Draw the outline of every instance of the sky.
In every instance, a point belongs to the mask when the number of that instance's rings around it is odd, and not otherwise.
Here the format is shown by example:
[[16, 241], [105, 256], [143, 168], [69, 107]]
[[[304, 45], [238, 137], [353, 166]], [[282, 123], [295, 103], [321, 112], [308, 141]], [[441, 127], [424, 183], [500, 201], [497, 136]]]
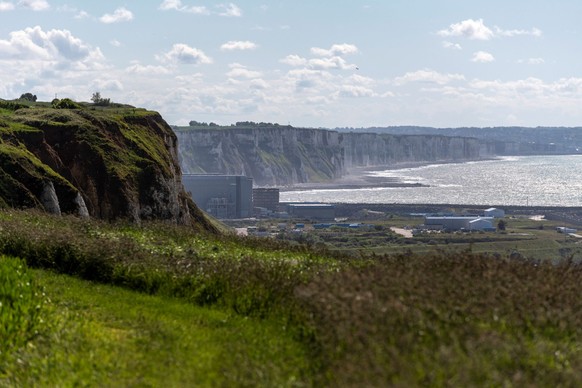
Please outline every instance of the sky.
[[0, 0], [0, 98], [13, 99], [28, 91], [44, 101], [65, 97], [88, 102], [95, 91], [112, 101], [158, 111], [171, 125], [186, 125], [192, 120], [226, 125], [240, 121], [270, 122], [296, 126], [329, 128], [410, 125], [441, 127], [540, 126], [582, 126], [582, 1], [576, 0], [353, 0], [208, 1], [204, 0], [130, 0], [122, 1]]

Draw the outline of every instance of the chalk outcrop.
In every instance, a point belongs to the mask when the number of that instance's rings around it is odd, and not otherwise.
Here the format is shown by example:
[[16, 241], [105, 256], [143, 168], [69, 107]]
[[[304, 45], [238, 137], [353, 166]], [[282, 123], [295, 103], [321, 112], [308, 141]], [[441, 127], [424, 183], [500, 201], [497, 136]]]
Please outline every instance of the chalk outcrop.
[[345, 175], [350, 169], [360, 167], [387, 166], [404, 162], [429, 162], [474, 160], [480, 158], [480, 144], [476, 139], [459, 137], [403, 135], [383, 135], [372, 133], [342, 133], [330, 130], [271, 125], [264, 127], [226, 127], [202, 129], [185, 127], [174, 128], [178, 138], [180, 162], [184, 173], [207, 173], [240, 174], [252, 177], [256, 186], [272, 186], [291, 185], [299, 183], [331, 181]]

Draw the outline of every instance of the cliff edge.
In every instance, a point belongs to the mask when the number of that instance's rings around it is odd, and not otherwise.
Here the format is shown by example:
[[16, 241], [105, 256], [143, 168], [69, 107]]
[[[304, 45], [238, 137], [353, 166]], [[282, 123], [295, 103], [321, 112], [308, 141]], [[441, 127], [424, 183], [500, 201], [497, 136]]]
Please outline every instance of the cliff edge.
[[336, 131], [312, 128], [299, 128], [269, 124], [241, 125], [237, 124], [229, 127], [174, 127], [179, 143], [179, 152], [181, 167], [185, 173], [214, 173], [244, 175], [253, 178], [255, 186], [281, 186], [305, 183], [316, 183], [329, 182], [345, 176], [352, 168], [387, 166], [405, 162], [442, 162], [475, 160], [481, 158], [479, 141], [473, 138], [432, 135], [399, 135], [368, 133], [343, 133]]
[[0, 206], [20, 208], [39, 208], [55, 214], [67, 213], [110, 220], [127, 219], [135, 221], [156, 219], [191, 225], [204, 230], [213, 230], [213, 226], [186, 194], [181, 181], [181, 172], [178, 160], [176, 135], [157, 112], [116, 104], [106, 107], [75, 103], [69, 100], [56, 100], [52, 103], [43, 103], [0, 100]]

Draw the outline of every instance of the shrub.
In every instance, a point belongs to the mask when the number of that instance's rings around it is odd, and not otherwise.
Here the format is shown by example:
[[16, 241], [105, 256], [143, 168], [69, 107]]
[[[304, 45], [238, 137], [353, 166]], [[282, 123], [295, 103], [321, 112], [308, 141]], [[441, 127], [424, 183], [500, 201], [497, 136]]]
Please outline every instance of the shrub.
[[65, 99], [54, 99], [52, 102], [52, 107], [56, 109], [81, 109], [81, 107], [79, 104], [68, 98], [63, 98]]

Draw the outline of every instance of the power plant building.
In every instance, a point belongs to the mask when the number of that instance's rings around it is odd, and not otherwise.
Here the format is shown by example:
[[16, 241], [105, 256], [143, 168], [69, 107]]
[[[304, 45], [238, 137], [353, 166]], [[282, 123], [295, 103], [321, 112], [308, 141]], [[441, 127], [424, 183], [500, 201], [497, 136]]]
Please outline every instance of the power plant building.
[[245, 176], [209, 174], [184, 174], [182, 177], [183, 184], [187, 192], [189, 192], [196, 205], [214, 217], [221, 219], [246, 218], [251, 217], [253, 208], [252, 197], [253, 193], [252, 186], [252, 179]]
[[280, 196], [280, 192], [278, 188], [253, 188], [253, 206], [256, 208], [262, 208], [266, 209], [271, 212], [276, 212], [278, 211]]

